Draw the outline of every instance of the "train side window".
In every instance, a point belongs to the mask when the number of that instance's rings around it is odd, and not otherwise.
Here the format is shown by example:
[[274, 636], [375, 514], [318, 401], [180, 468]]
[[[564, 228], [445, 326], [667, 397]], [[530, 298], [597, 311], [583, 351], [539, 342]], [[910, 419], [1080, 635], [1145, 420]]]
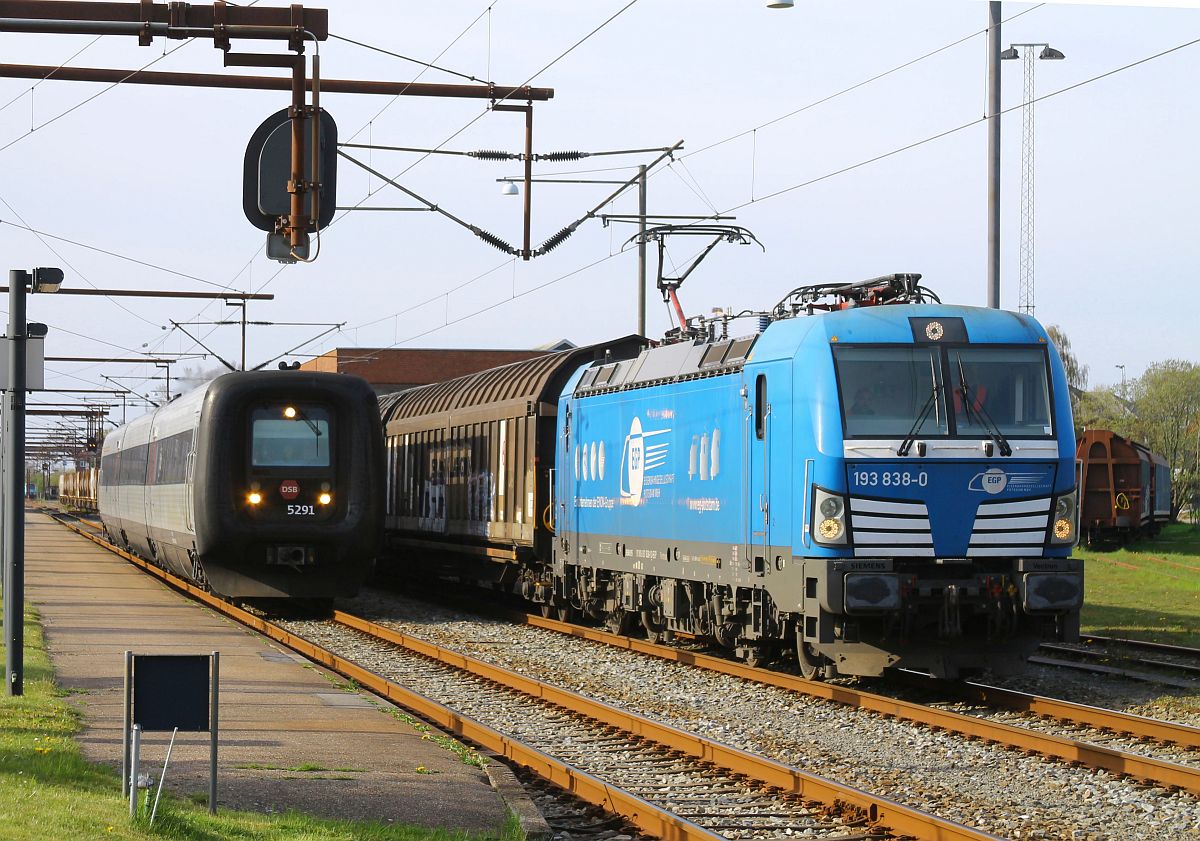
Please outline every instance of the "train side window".
[[756, 439], [762, 440], [765, 436], [765, 432], [767, 400], [767, 393], [766, 378], [764, 374], [760, 374], [756, 377], [755, 386], [755, 402], [754, 406], [755, 428]]

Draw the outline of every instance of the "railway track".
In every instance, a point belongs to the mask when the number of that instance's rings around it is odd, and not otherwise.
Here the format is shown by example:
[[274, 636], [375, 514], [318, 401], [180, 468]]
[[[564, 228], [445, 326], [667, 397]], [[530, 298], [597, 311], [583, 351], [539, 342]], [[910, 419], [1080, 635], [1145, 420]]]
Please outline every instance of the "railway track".
[[[180, 591], [443, 728], [531, 770], [547, 780], [626, 819], [648, 834], [675, 841], [780, 837], [789, 828], [804, 837], [853, 841], [870, 838], [991, 839], [995, 836], [720, 743], [404, 635], [349, 614], [336, 612], [331, 624], [362, 640], [412, 654], [407, 659], [391, 657], [387, 669], [401, 672], [388, 678], [325, 646], [217, 598], [116, 547], [93, 529], [59, 518], [66, 527], [116, 553]], [[461, 673], [472, 690], [461, 703], [476, 710], [516, 710], [511, 720], [532, 722], [529, 735], [515, 736], [457, 708], [453, 709], [407, 686], [422, 682], [441, 695], [453, 673]]]
[[[930, 705], [906, 701], [844, 685], [815, 683], [800, 677], [703, 654], [528, 614], [523, 619], [529, 625], [776, 687], [812, 697], [870, 711], [1017, 750], [1033, 752], [1051, 759], [1098, 768], [1148, 784], [1200, 794], [1200, 768], [1158, 759], [1033, 729], [999, 722]], [[1098, 730], [1200, 752], [1200, 728], [968, 682], [954, 689], [963, 700], [1002, 708]], [[905, 678], [913, 685], [928, 689], [935, 683], [922, 675]], [[938, 683], [939, 692], [946, 684]]]
[[1055, 667], [1126, 678], [1132, 680], [1194, 690], [1200, 685], [1200, 650], [1145, 641], [1083, 635], [1079, 645], [1057, 644], [1043, 644], [1039, 650], [1051, 656], [1036, 655], [1031, 662]]

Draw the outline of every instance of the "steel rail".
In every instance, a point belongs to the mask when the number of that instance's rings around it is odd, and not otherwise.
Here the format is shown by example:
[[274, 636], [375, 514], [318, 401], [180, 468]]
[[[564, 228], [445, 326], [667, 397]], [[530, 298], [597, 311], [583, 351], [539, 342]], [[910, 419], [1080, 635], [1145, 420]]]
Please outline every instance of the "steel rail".
[[636, 736], [720, 767], [734, 774], [741, 774], [789, 794], [850, 810], [865, 816], [872, 826], [885, 827], [894, 834], [940, 839], [963, 838], [988, 838], [992, 836], [871, 794], [705, 738], [457, 652], [335, 609], [332, 620], [348, 628], [425, 656], [438, 662], [587, 717]]
[[1028, 658], [1028, 662], [1039, 665], [1124, 678], [1145, 683], [1153, 683], [1178, 688], [1191, 689], [1196, 686], [1196, 681], [1148, 672], [1080, 660], [1070, 660], [1033, 655]]
[[[873, 828], [885, 829], [900, 837], [910, 836], [935, 841], [999, 841], [998, 836], [985, 833], [676, 729], [413, 638], [337, 610], [333, 619], [349, 628], [360, 631], [610, 725], [645, 739], [757, 779], [764, 784], [805, 799], [821, 802], [869, 821]], [[112, 544], [103, 537], [56, 517], [63, 526], [120, 556], [175, 589], [344, 676], [463, 739], [474, 742], [521, 765], [579, 797], [630, 820], [642, 830], [668, 841], [719, 841], [722, 837], [634, 795], [615, 787], [376, 674], [258, 616], [242, 610]]]
[[1200, 728], [1175, 722], [1167, 721], [1005, 689], [975, 682], [967, 682], [962, 686], [955, 689], [964, 699], [998, 706], [1039, 716], [1082, 724], [1102, 730], [1122, 733], [1163, 743], [1168, 743], [1192, 750], [1200, 750]]
[[[1038, 650], [1049, 653], [1079, 658], [1084, 661], [1108, 661], [1133, 663], [1139, 665], [1172, 670], [1186, 674], [1200, 675], [1200, 664], [1173, 662], [1140, 655], [1135, 652], [1141, 651], [1147, 652], [1160, 650], [1155, 648], [1128, 645], [1125, 641], [1113, 641], [1102, 644], [1109, 646], [1108, 650], [1083, 649], [1064, 644], [1043, 644]], [[1186, 656], [1200, 660], [1200, 652], [1183, 649], [1180, 653], [1170, 652], [1178, 656]]]
[[[1143, 782], [1200, 795], [1200, 769], [1121, 751], [1069, 738], [841, 686], [810, 681], [796, 676], [747, 666], [702, 653], [686, 651], [529, 614], [525, 615], [526, 624], [745, 679], [866, 710], [1016, 749], [1132, 777]], [[1140, 728], [1148, 738], [1190, 746], [1200, 745], [1200, 729], [1166, 723], [1114, 711], [1104, 711], [1104, 716], [1088, 716], [1088, 707], [1043, 699], [1048, 703], [1035, 706], [1042, 710], [1055, 709], [1057, 718], [1080, 724], [1129, 732]]]
[[1184, 656], [1188, 656], [1200, 659], [1200, 649], [1150, 641], [1124, 638], [1117, 638], [1095, 635], [1080, 635], [1080, 643], [1096, 643], [1118, 647], [1148, 650]]

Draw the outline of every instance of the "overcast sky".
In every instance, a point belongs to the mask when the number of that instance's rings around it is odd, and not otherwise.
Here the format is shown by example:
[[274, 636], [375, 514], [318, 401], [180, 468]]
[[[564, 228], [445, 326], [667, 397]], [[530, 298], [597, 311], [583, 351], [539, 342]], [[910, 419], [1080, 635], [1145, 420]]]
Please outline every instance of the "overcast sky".
[[[689, 315], [724, 306], [765, 310], [800, 283], [856, 280], [895, 271], [920, 271], [945, 302], [983, 305], [986, 291], [985, 3], [962, 0], [798, 0], [793, 10], [769, 10], [764, 0], [542, 2], [410, 3], [330, 0], [330, 32], [496, 83], [554, 87], [554, 100], [536, 105], [534, 151], [630, 149], [685, 143], [674, 164], [656, 169], [648, 190], [652, 214], [734, 214], [767, 248], [722, 245], [686, 282], [680, 296]], [[347, 322], [346, 327], [302, 349], [313, 354], [337, 346], [527, 347], [566, 337], [580, 344], [628, 333], [636, 328], [636, 251], [621, 249], [634, 228], [591, 221], [551, 254], [527, 263], [511, 259], [445, 218], [431, 213], [345, 213], [324, 233], [318, 262], [284, 268], [264, 258], [264, 237], [241, 213], [244, 144], [262, 119], [288, 104], [284, 93], [147, 87], [0, 79], [0, 247], [9, 268], [61, 265], [71, 286], [197, 290], [223, 287], [275, 293], [274, 302], [250, 305], [251, 320]], [[1196, 44], [1049, 98], [1037, 105], [1036, 315], [1065, 329], [1095, 384], [1113, 383], [1169, 356], [1200, 360], [1194, 286], [1200, 254], [1197, 225], [1200, 46]], [[1047, 95], [1200, 37], [1200, 9], [1004, 3], [1003, 42], [1050, 42], [1067, 60], [1037, 63], [1037, 93]], [[522, 117], [486, 112], [485, 101], [323, 94], [343, 141], [459, 150], [523, 148]], [[62, 297], [31, 299], [28, 317], [50, 323], [50, 356], [198, 349], [168, 322], [236, 317], [223, 303]], [[351, 151], [462, 219], [519, 246], [521, 199], [502, 196], [495, 178], [520, 174], [520, 165], [394, 152]], [[5, 62], [176, 71], [226, 73], [210, 41], [138, 44], [133, 37], [0, 35]], [[1017, 309], [1021, 114], [1016, 109], [1003, 119], [1003, 307]], [[320, 45], [324, 77], [464, 82], [340, 40]], [[604, 198], [606, 185], [534, 185], [533, 240], [536, 245]], [[344, 162], [339, 171], [339, 205], [412, 206], [411, 200]], [[653, 154], [536, 165], [539, 176], [623, 179]], [[101, 377], [147, 374], [146, 367], [51, 364], [46, 377], [51, 387], [105, 387]], [[250, 364], [283, 353], [323, 327], [251, 327]], [[238, 355], [237, 328], [193, 326], [225, 358]], [[1022, 62], [1004, 63], [1004, 107], [1020, 106]], [[648, 333], [656, 337], [671, 324], [650, 276]], [[676, 239], [669, 256], [681, 266], [702, 243]], [[819, 104], [812, 104], [936, 50], [936, 54]], [[26, 226], [130, 259], [32, 234]], [[633, 191], [611, 211], [636, 212]]]

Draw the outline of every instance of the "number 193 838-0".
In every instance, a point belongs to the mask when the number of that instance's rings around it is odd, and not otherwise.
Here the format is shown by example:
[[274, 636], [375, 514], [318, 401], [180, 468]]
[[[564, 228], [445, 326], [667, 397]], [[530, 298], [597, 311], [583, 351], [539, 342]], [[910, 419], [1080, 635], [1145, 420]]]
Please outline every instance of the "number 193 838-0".
[[851, 475], [854, 484], [860, 487], [927, 487], [929, 480], [927, 472], [859, 470], [852, 470]]

